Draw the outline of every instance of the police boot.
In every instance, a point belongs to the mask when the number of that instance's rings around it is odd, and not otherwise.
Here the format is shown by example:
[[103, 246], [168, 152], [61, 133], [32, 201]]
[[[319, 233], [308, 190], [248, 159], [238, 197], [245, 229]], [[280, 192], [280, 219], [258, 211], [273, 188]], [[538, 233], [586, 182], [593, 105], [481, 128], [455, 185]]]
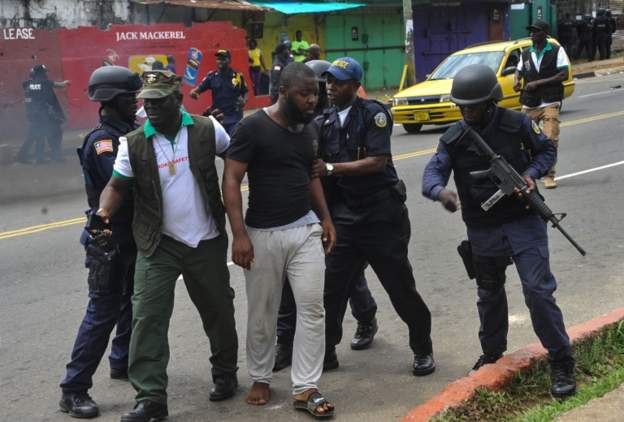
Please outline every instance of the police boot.
[[325, 353], [323, 366], [323, 370], [326, 371], [337, 369], [339, 367], [339, 363], [336, 352], [335, 347], [333, 347], [329, 349], [326, 349]]
[[576, 394], [576, 387], [575, 366], [573, 361], [568, 362], [551, 362], [551, 395], [556, 398], [564, 398]]
[[436, 367], [434, 359], [432, 353], [424, 354], [418, 353], [414, 353], [413, 370], [413, 374], [416, 376], [425, 376], [430, 374], [434, 372]]
[[213, 380], [214, 386], [211, 391], [209, 397], [209, 401], [220, 401], [225, 400], [232, 397], [235, 393], [238, 386], [238, 382], [236, 374], [224, 374], [226, 375], [215, 376]]
[[166, 419], [168, 415], [167, 405], [146, 400], [137, 403], [132, 411], [131, 411], [121, 416], [121, 422], [157, 422]]
[[128, 380], [128, 373], [127, 368], [122, 369], [116, 368], [111, 368], [110, 373], [110, 377], [111, 379], [120, 380]]
[[59, 403], [60, 409], [62, 412], [67, 413], [72, 417], [79, 418], [93, 418], [99, 415], [99, 409], [97, 405], [87, 392], [69, 392], [67, 393], [63, 392], [62, 397]]
[[350, 346], [352, 350], [362, 350], [366, 349], [370, 347], [378, 330], [378, 326], [376, 318], [373, 318], [371, 322], [366, 323], [358, 321], [356, 332]]
[[276, 353], [274, 366], [273, 371], [277, 372], [287, 367], [291, 366], [292, 362], [292, 343], [286, 344], [277, 343], [276, 348]]
[[479, 357], [477, 361], [469, 372], [469, 375], [471, 375], [477, 371], [483, 366], [489, 364], [495, 363], [496, 361], [502, 357], [502, 354], [492, 355], [488, 354], [484, 354]]

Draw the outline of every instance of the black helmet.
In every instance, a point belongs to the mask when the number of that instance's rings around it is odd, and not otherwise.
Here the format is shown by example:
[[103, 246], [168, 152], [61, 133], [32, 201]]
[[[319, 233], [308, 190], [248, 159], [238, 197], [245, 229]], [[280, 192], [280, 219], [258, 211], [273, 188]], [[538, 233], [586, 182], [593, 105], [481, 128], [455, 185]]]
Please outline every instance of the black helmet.
[[311, 60], [305, 63], [312, 70], [313, 70], [316, 75], [318, 80], [325, 83], [326, 79], [325, 74], [327, 70], [331, 65], [331, 63], [325, 60]]
[[140, 90], [142, 86], [142, 81], [138, 74], [131, 71], [127, 68], [119, 66], [104, 66], [97, 69], [91, 74], [88, 85], [88, 96], [91, 101], [105, 102], [111, 100], [118, 95], [128, 93], [134, 93]]
[[474, 105], [488, 101], [499, 101], [502, 97], [502, 91], [495, 74], [487, 65], [475, 64], [464, 67], [456, 74], [453, 80], [451, 92], [451, 101], [460, 106], [467, 105]]
[[36, 76], [46, 76], [48, 71], [47, 67], [46, 66], [42, 64], [38, 64], [31, 68], [29, 74], [31, 78], [35, 77]]

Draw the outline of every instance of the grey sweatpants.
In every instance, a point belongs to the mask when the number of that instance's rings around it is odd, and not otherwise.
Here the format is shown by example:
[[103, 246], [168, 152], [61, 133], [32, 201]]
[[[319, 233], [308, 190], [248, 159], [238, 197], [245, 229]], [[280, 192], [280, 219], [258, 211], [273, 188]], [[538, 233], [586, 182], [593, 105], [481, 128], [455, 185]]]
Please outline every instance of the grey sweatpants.
[[249, 271], [245, 271], [248, 314], [246, 349], [249, 374], [253, 381], [270, 384], [275, 358], [275, 347], [277, 318], [284, 282], [287, 276], [293, 291], [297, 310], [296, 334], [294, 338], [291, 376], [294, 396], [309, 389], [316, 388], [322, 372], [325, 348], [325, 313], [323, 303], [324, 277], [325, 264], [321, 239], [322, 229], [318, 223], [303, 226], [284, 230], [266, 231], [248, 227], [247, 231], [254, 248], [254, 260]]

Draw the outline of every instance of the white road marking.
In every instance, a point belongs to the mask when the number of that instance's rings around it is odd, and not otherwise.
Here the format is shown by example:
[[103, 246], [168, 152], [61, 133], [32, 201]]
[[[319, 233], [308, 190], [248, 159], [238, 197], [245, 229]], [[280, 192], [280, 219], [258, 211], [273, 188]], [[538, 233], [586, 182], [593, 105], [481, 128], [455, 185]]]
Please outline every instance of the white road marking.
[[616, 93], [620, 93], [624, 92], [624, 91], [619, 88], [613, 88], [607, 91], [602, 91], [594, 93], [582, 95], [576, 98], [584, 98], [596, 96], [609, 94]]
[[574, 177], [585, 174], [593, 172], [598, 171], [617, 166], [624, 165], [624, 161], [621, 161], [613, 163], [593, 168], [577, 172], [556, 177], [555, 180], [561, 180]]

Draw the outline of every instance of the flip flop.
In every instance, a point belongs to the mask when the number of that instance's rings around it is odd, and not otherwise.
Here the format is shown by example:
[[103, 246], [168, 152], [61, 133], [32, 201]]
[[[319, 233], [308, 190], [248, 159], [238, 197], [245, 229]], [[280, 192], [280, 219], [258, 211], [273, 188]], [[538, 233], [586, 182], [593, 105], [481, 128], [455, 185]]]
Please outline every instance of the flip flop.
[[293, 403], [295, 409], [300, 410], [305, 410], [317, 419], [326, 419], [330, 418], [334, 416], [334, 409], [322, 413], [317, 410], [319, 407], [328, 402], [317, 390], [309, 395], [308, 400], [295, 400]]

